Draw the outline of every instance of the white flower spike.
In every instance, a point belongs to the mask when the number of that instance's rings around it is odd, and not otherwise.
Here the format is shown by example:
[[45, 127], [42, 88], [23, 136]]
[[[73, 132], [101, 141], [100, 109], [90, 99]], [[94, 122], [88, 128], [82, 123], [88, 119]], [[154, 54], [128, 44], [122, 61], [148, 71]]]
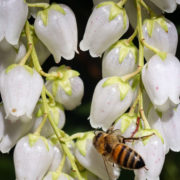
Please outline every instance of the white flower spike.
[[41, 76], [34, 70], [27, 66], [22, 66], [13, 64], [1, 73], [0, 86], [0, 90], [6, 114], [6, 118], [7, 118], [13, 122], [14, 122], [19, 119], [23, 121], [29, 121], [32, 117], [32, 113], [39, 98], [43, 85], [43, 80]]
[[90, 54], [92, 57], [96, 57], [101, 56], [103, 52], [107, 49], [121, 37], [127, 30], [129, 26], [129, 21], [127, 16], [125, 10], [119, 7], [113, 2], [105, 2], [98, 4], [94, 9], [88, 21], [85, 32], [83, 38], [83, 39], [80, 43], [80, 50], [85, 51], [89, 50]]
[[121, 78], [117, 76], [112, 76], [114, 77], [106, 78], [102, 79], [97, 85], [94, 92], [91, 106], [90, 115], [90, 123], [93, 128], [101, 128], [105, 131], [111, 126], [114, 121], [126, 111], [129, 107], [132, 101], [133, 97], [133, 92], [129, 84], [123, 81], [122, 80]]
[[56, 63], [59, 63], [61, 59], [61, 56], [68, 60], [69, 60], [73, 59], [75, 55], [75, 50], [77, 53], [77, 28], [75, 16], [71, 9], [67, 6], [62, 4], [58, 5], [59, 4], [53, 4], [48, 8], [44, 10], [39, 12], [35, 21], [34, 28], [35, 26], [35, 31], [38, 37], [45, 45], [53, 55], [54, 58]]
[[70, 110], [74, 109], [75, 108], [81, 104], [81, 101], [84, 94], [84, 86], [83, 82], [79, 76], [79, 74], [77, 71], [73, 70], [72, 70], [68, 67], [63, 65], [59, 67], [52, 67], [49, 71], [49, 73], [60, 73], [60, 77], [62, 74], [62, 77], [53, 79], [49, 78], [46, 84], [47, 89], [54, 95], [56, 101], [64, 106], [65, 109]]
[[51, 144], [48, 140], [41, 136], [37, 136], [32, 134], [29, 135], [24, 137], [19, 140], [15, 148], [14, 153], [14, 163], [15, 167], [16, 179], [21, 180], [25, 180], [23, 179], [30, 180], [39, 180], [43, 178], [51, 164], [53, 159], [53, 148]]
[[8, 119], [5, 119], [5, 113], [3, 105], [0, 105], [0, 151], [3, 153], [8, 153], [11, 149], [17, 142], [20, 138], [29, 132], [30, 132], [30, 128], [31, 129], [34, 122], [35, 121], [23, 122], [20, 121], [12, 122]]
[[146, 90], [154, 106], [160, 111], [165, 111], [169, 108], [174, 107], [178, 105], [180, 101], [179, 99], [180, 93], [180, 63], [178, 59], [174, 56], [171, 54], [167, 54], [167, 56], [163, 61], [158, 55], [154, 55], [149, 61], [143, 68], [142, 73], [142, 80]]
[[116, 76], [122, 76], [130, 73], [134, 71], [137, 67], [137, 49], [133, 43], [128, 43], [127, 40], [120, 40], [109, 48], [110, 49], [106, 51], [103, 57], [102, 67], [102, 71], [103, 77]]
[[17, 45], [19, 40], [20, 35], [26, 21], [28, 13], [28, 7], [24, 0], [1, 0], [0, 5], [0, 13], [1, 11], [0, 20], [0, 41], [1, 41], [5, 38], [9, 43], [13, 45]]
[[[175, 25], [170, 21], [169, 20], [162, 17], [158, 17], [160, 18], [147, 19], [144, 21], [143, 26], [143, 32], [144, 40], [145, 42], [161, 51], [173, 54], [174, 55], [175, 55], [177, 47], [178, 39], [178, 34]], [[144, 53], [146, 60], [149, 60], [154, 54], [152, 51], [145, 47], [144, 49]]]

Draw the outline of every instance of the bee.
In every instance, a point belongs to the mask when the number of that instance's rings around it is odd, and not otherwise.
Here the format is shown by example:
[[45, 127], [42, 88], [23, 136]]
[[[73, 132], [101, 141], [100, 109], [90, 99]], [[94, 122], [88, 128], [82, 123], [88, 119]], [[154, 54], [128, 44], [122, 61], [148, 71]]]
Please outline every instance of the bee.
[[128, 138], [122, 137], [118, 131], [119, 130], [109, 130], [106, 132], [100, 132], [95, 135], [93, 140], [93, 144], [96, 149], [104, 158], [106, 160], [116, 164], [121, 167], [125, 169], [133, 170], [143, 168], [143, 166], [146, 170], [145, 166], [145, 163], [142, 157], [134, 150], [125, 144], [125, 142], [142, 139], [143, 138], [148, 137], [150, 136], [145, 136], [136, 138], [132, 137]]

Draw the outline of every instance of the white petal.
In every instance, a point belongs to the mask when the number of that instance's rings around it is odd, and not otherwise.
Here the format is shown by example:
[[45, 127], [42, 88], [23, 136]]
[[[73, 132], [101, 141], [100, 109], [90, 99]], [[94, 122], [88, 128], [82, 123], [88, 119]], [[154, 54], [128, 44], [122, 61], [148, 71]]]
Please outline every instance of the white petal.
[[161, 111], [166, 111], [168, 108], [176, 106], [179, 102], [180, 88], [179, 84], [180, 84], [179, 80], [180, 74], [180, 64], [178, 59], [174, 56], [170, 54], [167, 54], [167, 58], [163, 61], [158, 55], [154, 55], [150, 60], [144, 67], [142, 71], [142, 77], [143, 83], [148, 94], [151, 100], [155, 107], [159, 109]]
[[22, 66], [16, 66], [16, 67], [12, 69], [8, 72], [3, 71], [1, 74], [0, 86], [1, 94], [7, 118], [12, 121], [17, 121], [15, 120], [20, 119], [24, 121], [28, 121], [31, 117], [32, 113], [39, 98], [42, 88], [43, 84], [43, 80], [41, 76], [34, 70], [33, 69], [33, 74], [32, 74]]
[[[75, 179], [66, 174], [62, 172], [61, 172], [59, 176], [56, 180], [73, 180]], [[54, 180], [53, 175], [52, 173], [54, 172], [49, 172], [48, 175], [47, 175], [42, 179], [45, 180]]]
[[16, 143], [20, 138], [29, 132], [33, 124], [33, 121], [25, 122], [17, 121], [12, 123], [9, 119], [5, 119], [5, 113], [3, 105], [1, 105], [0, 108], [0, 123], [1, 127], [0, 136], [0, 151], [3, 153], [8, 153], [11, 149]]
[[89, 50], [90, 54], [92, 57], [96, 57], [101, 56], [103, 52], [107, 49], [121, 37], [127, 30], [129, 26], [129, 21], [127, 15], [125, 15], [126, 17], [126, 26], [124, 29], [124, 21], [122, 13], [115, 18], [109, 22], [110, 5], [106, 5], [108, 6], [103, 6], [99, 8], [95, 7], [88, 21], [85, 32], [83, 38], [83, 39], [80, 43], [80, 49], [83, 51]]
[[162, 142], [157, 136], [153, 136], [153, 138], [152, 136], [146, 145], [145, 145], [140, 141], [135, 143], [134, 148], [137, 152], [141, 155], [145, 162], [145, 166], [148, 170], [144, 169], [146, 168], [142, 168], [139, 170], [135, 170], [135, 179], [140, 180], [146, 180], [144, 179], [153, 180], [158, 179], [159, 174], [160, 175], [164, 162], [165, 157], [164, 148]]
[[104, 131], [106, 131], [118, 117], [124, 113], [129, 107], [132, 101], [133, 95], [131, 88], [128, 92], [125, 98], [121, 101], [120, 98], [120, 92], [118, 88], [117, 84], [109, 85], [111, 86], [102, 87], [103, 83], [108, 79], [106, 78], [105, 78], [101, 80], [97, 85], [94, 92], [91, 106], [90, 117], [90, 123], [93, 128], [103, 128]]
[[48, 21], [47, 26], [44, 25], [42, 20], [40, 16], [37, 16], [36, 20], [35, 21], [35, 31], [40, 40], [42, 41], [53, 55], [56, 62], [60, 62], [61, 56], [68, 60], [74, 59], [75, 51], [77, 51], [77, 29], [76, 20], [74, 14], [70, 8], [64, 5], [59, 5], [65, 10], [66, 14], [64, 15], [59, 12], [52, 9], [51, 8], [48, 12]]
[[176, 4], [176, 0], [157, 0], [159, 1], [155, 0], [151, 0], [152, 2], [162, 10], [168, 13], [171, 13], [175, 11], [177, 5]]
[[21, 139], [18, 142], [15, 148], [14, 153], [14, 162], [16, 175], [16, 179], [21, 180], [25, 180], [23, 179], [30, 180], [37, 180], [42, 179], [43, 175], [44, 176], [48, 169], [52, 161], [53, 157], [53, 148], [51, 144], [51, 143], [48, 142], [48, 146], [40, 137], [31, 147], [29, 143], [29, 138], [30, 137], [26, 136]]
[[[145, 41], [150, 45], [162, 51], [175, 55], [177, 47], [178, 38], [178, 34], [175, 26], [172, 22], [167, 19], [165, 19], [168, 27], [168, 32], [165, 32], [160, 25], [156, 22], [155, 22], [151, 37], [149, 36], [147, 27], [147, 23], [144, 23], [143, 26], [143, 33]], [[152, 51], [146, 48], [144, 53], [146, 60], [149, 60], [154, 54]]]
[[4, 12], [3, 10], [4, 15], [3, 18], [6, 17], [6, 28], [4, 32], [4, 35], [6, 39], [9, 43], [13, 45], [18, 44], [18, 41], [22, 30], [24, 26], [25, 22], [27, 18], [28, 12], [28, 7], [24, 0], [3, 0], [2, 4], [0, 4], [1, 7], [3, 4]]
[[180, 106], [179, 104], [177, 108], [173, 110], [174, 109], [169, 109], [169, 110], [163, 113], [162, 120], [162, 125], [165, 135], [167, 141], [169, 145], [171, 150], [176, 152], [180, 151], [180, 130], [179, 132], [180, 127], [180, 123], [179, 119], [180, 115]]
[[116, 76], [122, 76], [130, 73], [134, 71], [137, 67], [136, 60], [135, 62], [135, 57], [133, 55], [131, 51], [130, 51], [121, 63], [119, 61], [119, 55], [121, 52], [121, 47], [117, 48], [113, 48], [112, 50], [106, 52], [103, 57], [102, 67], [102, 71], [103, 77]]

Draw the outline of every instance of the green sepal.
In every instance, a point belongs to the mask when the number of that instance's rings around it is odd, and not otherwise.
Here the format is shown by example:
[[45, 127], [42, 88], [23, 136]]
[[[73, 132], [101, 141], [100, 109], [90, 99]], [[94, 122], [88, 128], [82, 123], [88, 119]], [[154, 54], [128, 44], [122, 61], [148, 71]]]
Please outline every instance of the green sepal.
[[129, 84], [128, 83], [128, 82], [123, 81], [120, 77], [116, 76], [111, 76], [113, 77], [110, 77], [104, 82], [102, 86], [103, 88], [107, 86], [114, 85], [114, 84], [118, 85], [118, 88], [120, 92], [120, 100], [122, 101], [126, 96], [128, 92], [131, 88]]
[[127, 19], [127, 17], [126, 12], [124, 8], [120, 8], [115, 2], [109, 1], [105, 1], [107, 2], [103, 2], [97, 5], [96, 8], [99, 8], [105, 6], [110, 5], [109, 21], [113, 20], [114, 19], [119, 15], [122, 13], [123, 19], [123, 28], [126, 29]]
[[[11, 64], [13, 65], [8, 66], [5, 71], [6, 74], [16, 67], [19, 66], [21, 66], [21, 65], [15, 64]], [[33, 74], [33, 69], [30, 67], [26, 65], [22, 65], [22, 68], [23, 66], [32, 76]]]
[[87, 139], [93, 139], [94, 135], [94, 133], [92, 132], [86, 132], [88, 133], [84, 133], [84, 136], [77, 139], [76, 144], [76, 146], [80, 153], [84, 156], [86, 156], [86, 147]]
[[121, 64], [128, 54], [129, 53], [131, 52], [134, 57], [135, 61], [135, 63], [137, 63], [138, 53], [138, 51], [136, 47], [132, 42], [128, 43], [126, 39], [125, 40], [121, 40], [113, 44], [108, 50], [109, 51], [110, 51], [115, 48], [119, 48], [119, 63]]
[[74, 77], [79, 76], [79, 72], [76, 71], [71, 69], [68, 67], [64, 65], [60, 66], [56, 71], [56, 72], [49, 73], [52, 74], [57, 74], [59, 72], [62, 76], [61, 78], [57, 77], [58, 78], [52, 77], [47, 78], [47, 80], [49, 80], [53, 81], [52, 84], [52, 93], [54, 96], [55, 97], [57, 93], [59, 85], [60, 86], [61, 86], [67, 95], [71, 96], [72, 94], [72, 89], [70, 81], [70, 78]]
[[131, 87], [133, 91], [135, 91], [139, 85], [141, 78], [140, 79], [140, 74], [138, 74], [134, 77], [133, 78], [133, 82]]
[[[164, 140], [161, 134], [155, 129], [143, 129], [145, 130], [140, 130], [136, 133], [134, 137], [141, 137], [150, 135], [154, 136], [152, 135], [154, 134], [160, 138], [163, 144], [164, 144]], [[143, 144], [146, 145], [151, 137], [152, 136], [150, 136], [146, 138], [142, 138]]]
[[136, 124], [137, 119], [137, 115], [136, 114], [130, 115], [127, 113], [124, 114], [118, 118], [115, 122], [115, 125], [120, 119], [121, 121], [121, 128], [120, 126], [121, 133], [124, 133], [132, 123]]
[[29, 144], [31, 147], [35, 145], [35, 143], [39, 140], [37, 139], [41, 139], [44, 143], [48, 151], [49, 151], [49, 147], [48, 140], [44, 137], [39, 135], [31, 134], [30, 134], [28, 135], [29, 139]]
[[146, 23], [147, 23], [147, 28], [148, 34], [151, 38], [152, 34], [152, 33], [154, 29], [154, 24], [157, 23], [161, 26], [162, 30], [163, 28], [165, 32], [168, 32], [168, 26], [166, 21], [164, 17], [160, 17], [156, 18], [158, 17], [154, 18], [154, 17], [151, 19], [147, 19], [143, 22]]
[[38, 12], [38, 16], [40, 16], [43, 22], [44, 26], [47, 26], [48, 22], [48, 14], [49, 10], [53, 9], [53, 10], [57, 11], [62, 14], [65, 15], [66, 13], [62, 7], [58, 4], [53, 4], [46, 9]]

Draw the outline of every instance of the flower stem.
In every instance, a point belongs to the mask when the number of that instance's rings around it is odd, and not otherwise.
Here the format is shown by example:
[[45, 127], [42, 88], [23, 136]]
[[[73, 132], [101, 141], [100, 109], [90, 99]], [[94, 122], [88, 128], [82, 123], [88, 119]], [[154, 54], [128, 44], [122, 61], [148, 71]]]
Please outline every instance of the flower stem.
[[61, 162], [56, 172], [59, 174], [62, 172], [65, 162], [66, 158], [66, 155], [63, 155]]
[[137, 75], [137, 74], [141, 72], [142, 68], [141, 66], [137, 66], [139, 67], [136, 69], [137, 70], [131, 73], [121, 77], [121, 78], [123, 81], [127, 81]]
[[132, 35], [127, 39], [127, 42], [128, 44], [133, 41], [137, 34], [138, 30], [137, 28], [136, 28]]
[[127, 1], [128, 0], [120, 0], [117, 4], [121, 9], [125, 4]]
[[43, 8], [44, 9], [48, 8], [50, 5], [47, 3], [27, 3], [28, 6], [31, 7]]
[[26, 54], [20, 62], [19, 65], [25, 65], [26, 62], [31, 54], [32, 50], [32, 44], [30, 43], [28, 43], [28, 50]]
[[144, 7], [151, 17], [157, 16], [156, 15], [152, 10], [144, 1], [145, 0], [140, 0], [141, 5]]
[[136, 107], [139, 101], [140, 95], [140, 89], [138, 92], [138, 95], [133, 103], [133, 104], [130, 109], [128, 114], [131, 115], [133, 115]]

